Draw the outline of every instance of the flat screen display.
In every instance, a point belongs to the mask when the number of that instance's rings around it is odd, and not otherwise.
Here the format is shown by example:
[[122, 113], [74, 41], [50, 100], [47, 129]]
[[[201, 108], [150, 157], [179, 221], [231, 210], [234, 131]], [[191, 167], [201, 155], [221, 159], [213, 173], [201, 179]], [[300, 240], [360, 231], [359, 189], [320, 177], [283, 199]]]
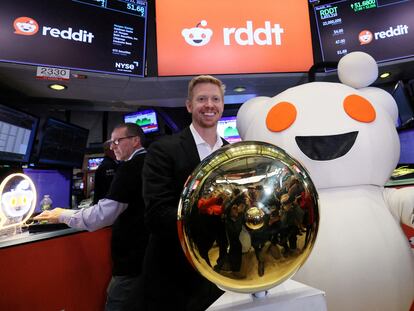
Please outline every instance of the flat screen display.
[[281, 1], [275, 0], [261, 0], [256, 3], [249, 0], [156, 0], [156, 29], [158, 72], [159, 76], [191, 75], [200, 74], [232, 74], [255, 73], [292, 72], [306, 72], [313, 64], [313, 56], [308, 5], [308, 0]]
[[35, 1], [29, 0], [1, 0], [0, 5], [0, 61], [16, 63], [38, 65], [126, 75], [143, 76], [145, 64], [147, 1], [133, 0], [52, 0]]
[[88, 158], [87, 169], [90, 171], [96, 170], [102, 162], [105, 159], [102, 157], [94, 157], [92, 158]]
[[48, 118], [43, 126], [40, 141], [38, 157], [38, 163], [51, 165], [73, 167], [80, 168], [82, 167], [84, 155], [88, 138], [89, 130], [80, 127], [75, 125], [51, 118]]
[[407, 129], [401, 130], [399, 131], [400, 145], [401, 150], [400, 151], [400, 155], [399, 164], [414, 164], [414, 128], [409, 128], [411, 129]]
[[405, 126], [414, 121], [414, 117], [413, 104], [410, 98], [403, 82], [399, 80], [392, 93], [392, 95], [396, 102], [398, 107], [399, 114], [399, 118], [398, 127]]
[[37, 192], [37, 202], [35, 210], [35, 213], [41, 213], [40, 205], [40, 201], [43, 199], [44, 195], [49, 195], [52, 201], [52, 206], [53, 208], [57, 207], [66, 208], [70, 207], [71, 191], [72, 170], [64, 169], [44, 169], [24, 168], [23, 173], [29, 176], [32, 180], [35, 185]]
[[7, 162], [17, 162], [26, 163], [29, 161], [38, 123], [38, 118], [24, 112], [2, 105], [0, 105], [0, 160]]
[[414, 0], [367, 0], [363, 1], [347, 0], [333, 1], [328, 4], [318, 5], [314, 7], [314, 13], [317, 25], [323, 61], [337, 61], [344, 55], [353, 51], [362, 51], [368, 53], [378, 62], [382, 62], [414, 56], [414, 8]]
[[140, 126], [144, 132], [145, 134], [150, 133], [157, 132], [159, 128], [158, 124], [156, 111], [152, 109], [147, 109], [149, 110], [144, 110], [131, 113], [124, 115], [124, 122], [127, 123], [134, 123]]
[[223, 117], [218, 121], [217, 128], [219, 135], [230, 143], [241, 141], [236, 125], [236, 116], [230, 116], [228, 117]]

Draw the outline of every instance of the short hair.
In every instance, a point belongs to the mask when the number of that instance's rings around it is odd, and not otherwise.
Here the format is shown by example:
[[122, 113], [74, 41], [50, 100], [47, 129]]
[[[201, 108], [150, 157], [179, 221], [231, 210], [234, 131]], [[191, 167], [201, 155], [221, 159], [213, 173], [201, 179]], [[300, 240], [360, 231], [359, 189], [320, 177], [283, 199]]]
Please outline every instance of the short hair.
[[225, 86], [222, 81], [212, 76], [208, 75], [201, 75], [195, 77], [189, 82], [188, 87], [188, 95], [187, 100], [191, 100], [193, 96], [193, 90], [196, 85], [202, 83], [210, 83], [218, 86], [220, 89], [221, 94], [224, 99], [225, 87]]
[[144, 146], [146, 142], [145, 134], [140, 126], [134, 123], [121, 123], [114, 127], [114, 131], [116, 129], [125, 128], [126, 130], [126, 135], [131, 136], [136, 136], [140, 137], [141, 145]]

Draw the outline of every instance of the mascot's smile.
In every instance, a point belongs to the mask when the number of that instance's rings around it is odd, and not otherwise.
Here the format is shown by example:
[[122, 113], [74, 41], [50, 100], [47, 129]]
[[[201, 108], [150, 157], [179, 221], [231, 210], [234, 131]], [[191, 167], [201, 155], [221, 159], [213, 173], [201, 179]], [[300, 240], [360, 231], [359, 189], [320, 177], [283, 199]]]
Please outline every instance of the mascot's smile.
[[323, 161], [332, 160], [341, 157], [347, 153], [351, 149], [354, 144], [357, 137], [358, 133], [357, 131], [343, 134], [323, 136], [296, 136], [295, 139], [300, 150], [308, 157], [313, 160], [319, 161]]

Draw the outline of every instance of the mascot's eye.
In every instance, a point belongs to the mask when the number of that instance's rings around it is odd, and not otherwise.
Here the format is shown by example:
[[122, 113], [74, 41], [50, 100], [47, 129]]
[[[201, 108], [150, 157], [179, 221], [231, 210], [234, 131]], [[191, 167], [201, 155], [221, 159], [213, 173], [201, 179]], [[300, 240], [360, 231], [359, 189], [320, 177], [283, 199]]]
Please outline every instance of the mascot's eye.
[[189, 34], [189, 38], [191, 39], [195, 37], [194, 36], [193, 34]]
[[288, 102], [280, 102], [271, 108], [267, 115], [266, 120], [266, 125], [269, 130], [273, 132], [279, 132], [284, 130], [290, 127], [296, 119], [297, 113], [296, 109], [294, 105]]
[[346, 113], [352, 118], [360, 122], [370, 123], [374, 121], [376, 117], [376, 112], [374, 108], [370, 102], [366, 99], [356, 94], [353, 94], [348, 96], [344, 99], [343, 106]]

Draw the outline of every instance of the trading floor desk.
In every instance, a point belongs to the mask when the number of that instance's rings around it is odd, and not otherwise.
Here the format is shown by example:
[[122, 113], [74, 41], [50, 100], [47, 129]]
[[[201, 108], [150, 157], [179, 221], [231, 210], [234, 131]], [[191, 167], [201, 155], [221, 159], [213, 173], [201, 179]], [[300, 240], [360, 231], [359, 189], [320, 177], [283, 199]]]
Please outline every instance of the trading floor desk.
[[110, 242], [111, 228], [105, 228], [92, 233], [73, 229], [66, 229], [42, 233], [22, 233], [10, 238], [0, 241], [0, 310], [9, 310], [18, 311], [22, 310], [45, 311], [51, 310], [55, 311], [66, 310], [103, 310], [106, 297], [106, 288], [111, 276]]

